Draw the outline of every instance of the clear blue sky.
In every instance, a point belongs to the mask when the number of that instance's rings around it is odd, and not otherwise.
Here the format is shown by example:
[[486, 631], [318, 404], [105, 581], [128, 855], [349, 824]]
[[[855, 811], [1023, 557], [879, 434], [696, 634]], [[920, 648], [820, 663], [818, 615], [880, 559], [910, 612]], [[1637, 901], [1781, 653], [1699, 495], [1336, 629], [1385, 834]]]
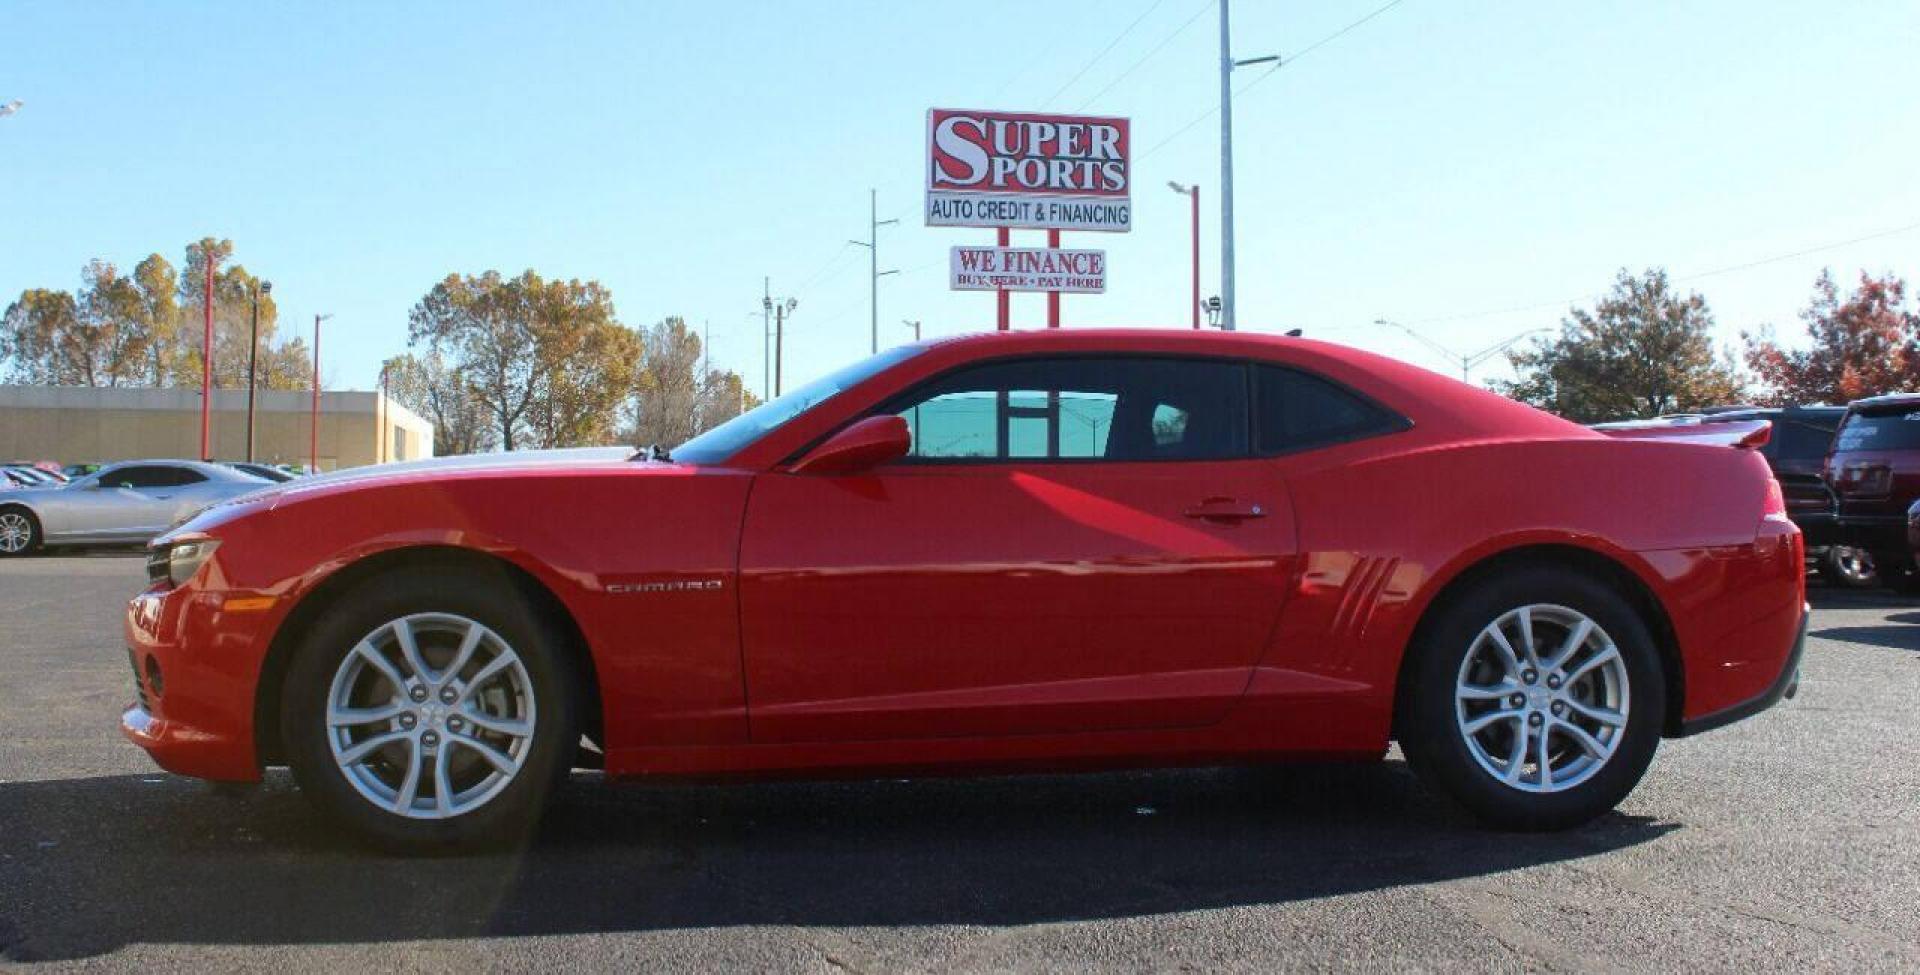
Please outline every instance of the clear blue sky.
[[[1216, 17], [1207, 1], [873, 3], [12, 3], [0, 7], [0, 99], [28, 103], [0, 125], [0, 300], [33, 286], [73, 287], [93, 256], [129, 265], [156, 249], [178, 264], [184, 244], [207, 234], [235, 239], [240, 262], [274, 280], [285, 328], [331, 311], [324, 373], [332, 386], [368, 388], [381, 358], [404, 349], [407, 310], [443, 274], [493, 269], [602, 280], [631, 325], [673, 314], [711, 323], [715, 362], [761, 382], [760, 280], [801, 301], [787, 340], [789, 386], [868, 351], [866, 253], [843, 242], [866, 234], [868, 187], [899, 226], [882, 230], [881, 306], [882, 341], [904, 341], [903, 317], [923, 319], [930, 336], [992, 326], [991, 296], [946, 291], [945, 248], [992, 235], [919, 225], [925, 110], [932, 106], [1095, 111], [1132, 117], [1137, 149], [1132, 234], [1067, 236], [1068, 245], [1106, 247], [1112, 268], [1109, 294], [1065, 299], [1068, 324], [1185, 324], [1188, 204], [1163, 185], [1170, 178], [1203, 186], [1206, 294], [1217, 290], [1218, 125], [1211, 118], [1160, 144], [1216, 103]], [[1405, 320], [1464, 352], [1559, 318], [1567, 302], [1602, 291], [1618, 266], [1664, 265], [1680, 278], [1920, 224], [1920, 6], [1913, 3], [1655, 2], [1596, 4], [1409, 0], [1264, 79], [1236, 102], [1241, 325], [1262, 330], [1295, 327], [1445, 368], [1413, 340], [1365, 324], [1380, 316]], [[1920, 228], [1684, 283], [1708, 296], [1726, 338], [1768, 321], [1790, 332], [1820, 267], [1920, 275]], [[1236, 53], [1297, 52], [1385, 1], [1237, 2]], [[1017, 323], [1041, 322], [1041, 298], [1018, 298]]]

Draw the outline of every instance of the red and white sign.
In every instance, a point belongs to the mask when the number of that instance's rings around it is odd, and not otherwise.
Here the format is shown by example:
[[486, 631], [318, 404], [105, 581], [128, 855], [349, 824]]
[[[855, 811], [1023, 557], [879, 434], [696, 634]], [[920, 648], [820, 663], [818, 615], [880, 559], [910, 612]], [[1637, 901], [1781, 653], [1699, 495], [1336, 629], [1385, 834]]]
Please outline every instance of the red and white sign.
[[1124, 118], [1051, 114], [933, 109], [928, 112], [928, 161], [925, 217], [927, 226], [998, 227], [1119, 232], [1131, 230], [1130, 120]]
[[955, 246], [950, 249], [950, 286], [951, 290], [1032, 291], [1076, 293], [1103, 293], [1106, 288], [1107, 263], [1105, 251], [1037, 248], [1005, 248], [990, 246]]

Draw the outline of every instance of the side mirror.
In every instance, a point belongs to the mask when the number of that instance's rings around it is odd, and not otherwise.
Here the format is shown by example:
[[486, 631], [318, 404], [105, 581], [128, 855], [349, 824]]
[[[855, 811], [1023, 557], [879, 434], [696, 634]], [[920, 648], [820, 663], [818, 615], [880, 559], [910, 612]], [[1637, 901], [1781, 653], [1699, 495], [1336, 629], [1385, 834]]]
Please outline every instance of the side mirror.
[[842, 430], [804, 456], [792, 468], [793, 473], [826, 474], [845, 474], [861, 472], [906, 455], [913, 444], [906, 419], [897, 415], [867, 417]]

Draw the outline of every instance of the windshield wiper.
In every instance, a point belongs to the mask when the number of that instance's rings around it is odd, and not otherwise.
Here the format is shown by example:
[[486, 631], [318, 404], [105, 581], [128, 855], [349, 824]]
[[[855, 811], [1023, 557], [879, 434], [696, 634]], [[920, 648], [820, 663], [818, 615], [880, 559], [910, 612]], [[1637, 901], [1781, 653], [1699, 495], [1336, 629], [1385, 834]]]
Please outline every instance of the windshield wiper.
[[672, 458], [669, 449], [658, 444], [650, 444], [639, 449], [633, 459], [645, 462], [671, 462]]

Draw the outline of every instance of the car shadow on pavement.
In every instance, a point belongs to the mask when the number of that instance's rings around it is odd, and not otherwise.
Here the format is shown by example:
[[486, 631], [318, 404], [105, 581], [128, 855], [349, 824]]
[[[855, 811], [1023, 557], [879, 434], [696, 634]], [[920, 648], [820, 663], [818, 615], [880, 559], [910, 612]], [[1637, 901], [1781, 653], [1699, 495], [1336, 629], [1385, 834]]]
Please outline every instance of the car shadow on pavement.
[[529, 845], [509, 854], [410, 860], [368, 853], [340, 836], [303, 802], [283, 772], [236, 797], [198, 783], [160, 774], [0, 784], [0, 960], [94, 957], [131, 943], [298, 944], [616, 932], [751, 925], [1014, 925], [1273, 903], [1488, 874], [1596, 855], [1653, 840], [1677, 826], [1615, 814], [1566, 834], [1521, 835], [1485, 831], [1421, 788], [1397, 759], [1379, 765], [1143, 772], [959, 780], [604, 787], [595, 774], [576, 774]]
[[1831, 640], [1909, 651], [1920, 651], [1920, 613], [1901, 613], [1887, 616], [1888, 625], [1836, 626], [1810, 631], [1810, 635]]

